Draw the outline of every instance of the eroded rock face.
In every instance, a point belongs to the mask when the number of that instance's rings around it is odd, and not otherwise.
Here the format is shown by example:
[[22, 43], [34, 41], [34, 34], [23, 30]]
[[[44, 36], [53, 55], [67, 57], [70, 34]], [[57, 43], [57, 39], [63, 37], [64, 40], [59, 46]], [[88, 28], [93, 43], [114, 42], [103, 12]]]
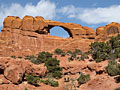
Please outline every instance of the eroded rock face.
[[4, 76], [10, 81], [13, 83], [17, 84], [22, 81], [23, 76], [25, 71], [22, 69], [22, 67], [16, 65], [12, 65], [8, 67], [7, 67], [4, 72]]
[[[2, 31], [0, 35], [0, 56], [13, 56], [11, 55], [18, 56], [23, 56], [28, 55], [37, 54], [42, 51], [46, 51], [53, 52], [57, 47], [66, 51], [69, 50], [73, 50], [77, 48], [82, 49], [80, 50], [87, 51], [89, 48], [89, 44], [94, 41], [93, 40], [95, 36], [95, 33], [93, 29], [86, 27], [82, 27], [81, 25], [72, 23], [65, 23], [54, 21], [49, 20], [45, 20], [43, 17], [37, 16], [34, 18], [31, 16], [26, 16], [22, 19], [21, 19], [18, 17], [8, 16], [4, 21], [4, 25]], [[70, 36], [69, 38], [65, 39], [55, 36], [51, 36], [49, 35], [50, 31], [51, 28], [57, 26], [61, 27], [65, 30], [67, 31]], [[87, 46], [83, 48], [84, 45], [86, 45]], [[77, 42], [78, 40], [79, 42], [79, 43]], [[90, 41], [88, 40], [91, 39]]]
[[1, 74], [2, 76], [3, 74], [6, 79], [2, 78], [4, 79], [1, 78], [1, 84], [3, 83], [7, 83], [7, 80], [15, 84], [20, 84], [18, 83], [22, 82], [22, 80], [24, 76], [25, 75], [29, 74], [33, 74], [35, 76], [41, 76], [41, 77], [45, 76], [47, 69], [47, 68], [43, 66], [45, 65], [35, 65], [30, 62], [26, 60], [17, 59], [5, 58], [0, 58], [0, 66], [2, 66], [5, 68], [0, 67], [1, 71], [2, 69], [3, 71]]
[[[19, 29], [25, 31], [32, 31], [30, 32], [34, 31], [38, 32], [42, 34], [46, 34], [48, 35], [50, 31], [51, 28], [57, 26], [61, 27], [67, 31], [69, 33], [70, 37], [74, 38], [89, 38], [89, 35], [92, 35], [92, 37], [95, 37], [95, 31], [93, 29], [86, 27], [82, 27], [81, 25], [73, 23], [65, 23], [54, 21], [49, 20], [45, 20], [43, 17], [37, 16], [34, 18], [31, 16], [25, 16], [22, 20], [18, 17], [9, 16], [5, 19], [4, 24], [4, 28]], [[86, 34], [86, 37], [85, 36]]]
[[[26, 16], [22, 19], [21, 19], [18, 17], [8, 16], [4, 21], [4, 25], [2, 31], [0, 35], [0, 56], [10, 56], [14, 55], [15, 56], [22, 56], [36, 54], [42, 51], [45, 51], [52, 52], [57, 48], [63, 49], [65, 51], [77, 49], [80, 49], [85, 52], [89, 50], [89, 44], [90, 46], [91, 42], [98, 41], [105, 41], [109, 39], [110, 37], [115, 35], [119, 33], [120, 31], [120, 25], [117, 23], [113, 23], [97, 28], [96, 32], [91, 28], [77, 24], [73, 23], [64, 23], [55, 21], [47, 20], [40, 16], [36, 16], [35, 18], [31, 16]], [[70, 36], [69, 38], [65, 39], [55, 36], [50, 36], [50, 29], [54, 27], [57, 26], [61, 27], [65, 30], [67, 31]]]
[[117, 22], [113, 22], [105, 26], [99, 27], [96, 29], [96, 33], [97, 37], [96, 35], [96, 41], [103, 41], [107, 40], [112, 36], [116, 36], [119, 32], [120, 34], [120, 24], [116, 23]]

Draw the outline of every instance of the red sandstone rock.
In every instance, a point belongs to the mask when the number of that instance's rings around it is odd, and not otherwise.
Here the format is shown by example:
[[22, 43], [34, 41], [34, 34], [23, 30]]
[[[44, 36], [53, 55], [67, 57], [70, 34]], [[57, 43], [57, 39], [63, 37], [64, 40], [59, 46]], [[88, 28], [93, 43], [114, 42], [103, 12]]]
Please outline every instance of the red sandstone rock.
[[47, 68], [43, 66], [45, 65], [43, 64], [41, 65], [34, 65], [26, 67], [26, 74], [31, 74], [31, 73], [35, 76], [39, 76], [44, 77], [46, 74]]
[[99, 63], [94, 63], [90, 64], [87, 66], [88, 68], [97, 72], [101, 71], [105, 71], [105, 67], [108, 65], [108, 61], [104, 61]]
[[[42, 51], [47, 51], [52, 52], [57, 48], [63, 49], [64, 51], [73, 50], [77, 48], [80, 49], [85, 52], [88, 51], [90, 43], [96, 41], [104, 41], [108, 40], [111, 36], [112, 35], [114, 36], [120, 32], [119, 26], [120, 26], [118, 23], [112, 23], [102, 27], [97, 28], [96, 32], [96, 34], [94, 30], [88, 27], [84, 27], [78, 24], [70, 23], [64, 23], [55, 21], [47, 20], [46, 20], [42, 17], [38, 16], [34, 18], [31, 16], [26, 16], [22, 19], [21, 19], [17, 17], [10, 16], [6, 18], [4, 22], [4, 26], [0, 35], [0, 56], [13, 56], [11, 55], [19, 56], [30, 55], [34, 54], [34, 55]], [[55, 26], [57, 26], [61, 27], [67, 31], [70, 36], [70, 38], [65, 39], [54, 36], [50, 36], [49, 33], [50, 33], [50, 29], [54, 27]]]
[[20, 58], [20, 60], [8, 58], [1, 58], [0, 61], [0, 66], [4, 66], [6, 68], [0, 68], [1, 69], [5, 72], [3, 72], [5, 77], [5, 78], [15, 84], [19, 84], [21, 81], [22, 83], [23, 75], [28, 74], [33, 74], [35, 76], [41, 76], [41, 77], [45, 76], [47, 70], [46, 67], [45, 67], [42, 65], [35, 65], [30, 62], [26, 60], [21, 60]]
[[[11, 55], [19, 56], [30, 55], [34, 54], [34, 55], [42, 51], [47, 51], [52, 52], [57, 48], [63, 49], [65, 51], [69, 50], [73, 50], [77, 48], [81, 49], [83, 51], [87, 51], [89, 48], [89, 44], [94, 41], [92, 40], [86, 39], [90, 37], [89, 34], [90, 35], [95, 31], [92, 31], [92, 33], [88, 32], [90, 28], [84, 29], [81, 25], [72, 23], [64, 23], [55, 21], [47, 20], [46, 20], [42, 17], [38, 16], [34, 18], [31, 16], [26, 16], [21, 20], [20, 18], [16, 17], [7, 17], [4, 22], [4, 26], [0, 35], [0, 56], [13, 56]], [[66, 39], [61, 38], [54, 36], [50, 36], [49, 33], [51, 28], [55, 26], [59, 26], [63, 28], [70, 34], [70, 38]], [[86, 47], [83, 48], [84, 44]], [[86, 31], [87, 33], [88, 35], [86, 35]], [[92, 30], [91, 28], [90, 32]]]
[[4, 72], [4, 76], [10, 81], [15, 84], [17, 84], [22, 81], [23, 76], [25, 72], [25, 70], [23, 69], [24, 68], [17, 65], [11, 65], [5, 69]]
[[5, 18], [4, 23], [4, 27], [7, 28], [11, 28], [11, 27], [13, 20], [15, 20], [16, 17], [12, 16], [7, 16], [9, 17]]
[[31, 16], [25, 16], [22, 21], [22, 29], [26, 31], [33, 31], [33, 24], [34, 18]]
[[34, 18], [34, 27], [33, 25], [34, 30], [40, 30], [40, 31], [44, 29], [44, 27], [48, 27], [48, 26], [47, 22], [46, 24], [43, 17], [38, 16]]
[[17, 16], [15, 20], [13, 20], [12, 25], [12, 29], [20, 29], [22, 22], [22, 20], [18, 17]]
[[96, 29], [96, 34], [99, 35], [109, 36], [109, 35], [113, 34], [113, 36], [116, 34], [120, 33], [120, 25], [117, 23], [113, 22], [105, 26], [99, 27]]
[[4, 76], [5, 75], [0, 75], [0, 85], [5, 84], [9, 84], [11, 82], [7, 80]]
[[86, 30], [86, 34], [89, 35], [95, 35], [96, 34], [94, 30], [94, 29], [84, 26], [83, 28]]

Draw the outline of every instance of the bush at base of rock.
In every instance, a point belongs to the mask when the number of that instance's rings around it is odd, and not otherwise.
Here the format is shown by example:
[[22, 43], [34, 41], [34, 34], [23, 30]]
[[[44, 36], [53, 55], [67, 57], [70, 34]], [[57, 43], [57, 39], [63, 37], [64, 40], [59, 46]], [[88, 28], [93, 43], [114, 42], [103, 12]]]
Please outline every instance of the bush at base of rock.
[[10, 57], [16, 59], [16, 56], [12, 56]]
[[90, 80], [90, 75], [87, 75], [81, 74], [79, 78], [77, 80], [79, 85], [83, 84]]
[[55, 58], [49, 58], [45, 63], [46, 68], [47, 67], [48, 72], [46, 73], [53, 75], [51, 76], [57, 79], [61, 78], [62, 72], [61, 73], [62, 69], [59, 65], [59, 60], [58, 60]]
[[45, 63], [43, 62], [47, 61], [47, 59], [52, 57], [52, 54], [48, 52], [40, 52], [37, 57], [37, 61], [40, 61], [37, 63]]
[[39, 81], [45, 84], [48, 85], [55, 87], [58, 87], [59, 85], [58, 81], [51, 80], [47, 79], [48, 80], [41, 80]]
[[62, 54], [61, 52], [61, 57], [65, 57], [66, 54], [63, 52]]
[[39, 77], [35, 77], [32, 75], [26, 75], [26, 80], [27, 80], [29, 84], [36, 85], [37, 85], [37, 84], [40, 79]]
[[60, 55], [64, 52], [62, 50], [57, 48], [56, 50], [55, 48], [54, 54]]
[[19, 56], [16, 58], [23, 59], [21, 58], [23, 57]]
[[102, 42], [93, 42], [95, 43], [91, 43], [90, 47], [91, 51], [91, 54], [93, 58], [96, 62], [100, 62], [109, 58], [109, 54], [111, 50], [111, 47], [107, 45], [109, 44]]
[[117, 64], [114, 60], [110, 60], [112, 61], [109, 61], [109, 63], [107, 67], [106, 68], [106, 72], [111, 76], [113, 76], [120, 75], [120, 64]]
[[72, 51], [67, 51], [67, 55], [72, 55]]
[[56, 72], [52, 73], [53, 74], [51, 75], [57, 79], [61, 78], [62, 76], [62, 72], [58, 71], [54, 71]]
[[96, 62], [100, 62], [104, 60], [111, 59], [109, 60], [114, 60], [118, 58], [120, 58], [120, 34], [119, 34], [115, 37], [111, 37], [109, 41], [105, 42], [97, 42], [91, 43], [90, 47], [90, 51], [93, 58]]
[[79, 49], [75, 49], [74, 53], [80, 55], [82, 54], [82, 51]]
[[31, 61], [32, 63], [37, 64], [45, 63], [45, 61], [49, 60], [47, 59], [52, 57], [52, 54], [48, 52], [42, 52], [38, 53], [39, 54], [35, 57], [34, 55], [26, 56], [25, 59], [27, 59]]
[[81, 57], [76, 57], [78, 58], [76, 59], [80, 61], [85, 59], [89, 59], [89, 58], [86, 54], [82, 54]]
[[23, 58], [26, 60], [31, 60], [35, 58], [37, 58], [33, 55], [28, 55]]

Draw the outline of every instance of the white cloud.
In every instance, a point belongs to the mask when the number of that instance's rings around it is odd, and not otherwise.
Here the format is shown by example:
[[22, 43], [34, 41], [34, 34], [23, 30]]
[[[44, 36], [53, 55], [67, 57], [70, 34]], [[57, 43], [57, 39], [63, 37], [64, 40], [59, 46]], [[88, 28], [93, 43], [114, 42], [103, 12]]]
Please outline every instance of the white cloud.
[[59, 10], [61, 11], [58, 11], [63, 13], [63, 15], [67, 15], [68, 18], [73, 18], [78, 19], [88, 24], [96, 24], [105, 23], [116, 22], [120, 22], [120, 5], [115, 5], [117, 6], [113, 6], [101, 8], [83, 8], [77, 7], [77, 8], [73, 6], [66, 6]]
[[35, 16], [42, 16], [46, 19], [53, 19], [55, 17], [56, 13], [56, 7], [55, 3], [51, 2], [49, 1], [51, 0], [41, 0], [36, 4], [38, 5], [27, 4], [24, 6], [21, 5], [17, 3], [14, 3], [9, 6], [3, 5], [0, 6], [0, 26], [2, 26], [3, 21], [5, 17], [10, 16], [18, 16], [22, 18], [22, 17], [26, 15]]

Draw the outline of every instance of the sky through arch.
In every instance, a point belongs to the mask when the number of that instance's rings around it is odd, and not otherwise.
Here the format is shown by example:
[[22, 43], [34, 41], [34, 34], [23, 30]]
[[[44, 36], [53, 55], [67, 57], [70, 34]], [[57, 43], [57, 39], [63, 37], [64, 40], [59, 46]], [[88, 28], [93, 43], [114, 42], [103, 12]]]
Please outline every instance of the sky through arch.
[[50, 29], [50, 35], [52, 36], [56, 36], [64, 38], [66, 38], [70, 37], [69, 33], [61, 27], [57, 26], [56, 26]]

